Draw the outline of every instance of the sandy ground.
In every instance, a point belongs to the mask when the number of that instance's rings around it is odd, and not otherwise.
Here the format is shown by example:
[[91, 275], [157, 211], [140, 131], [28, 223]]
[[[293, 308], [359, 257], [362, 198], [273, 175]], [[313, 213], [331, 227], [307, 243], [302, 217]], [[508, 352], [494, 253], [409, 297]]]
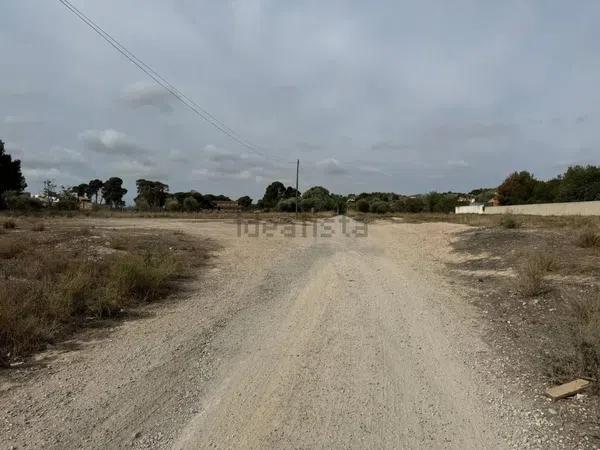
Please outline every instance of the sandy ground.
[[33, 367], [1, 375], [0, 408], [0, 445], [4, 448], [248, 448], [469, 448], [544, 447], [540, 429], [518, 417], [528, 406], [504, 395], [504, 384], [494, 376], [493, 357], [482, 339], [478, 316], [445, 273], [444, 263], [453, 258], [449, 246], [462, 225], [384, 223], [370, 224], [366, 233], [361, 224], [347, 222], [344, 236], [339, 217], [335, 223], [320, 222], [291, 238], [291, 226], [257, 230], [252, 226], [239, 237], [236, 223], [163, 220], [94, 220], [96, 227], [156, 227], [182, 230], [201, 239], [209, 238], [220, 244], [209, 267], [183, 298], [147, 308], [139, 319], [127, 321], [108, 331], [89, 331], [70, 344], [39, 355]]

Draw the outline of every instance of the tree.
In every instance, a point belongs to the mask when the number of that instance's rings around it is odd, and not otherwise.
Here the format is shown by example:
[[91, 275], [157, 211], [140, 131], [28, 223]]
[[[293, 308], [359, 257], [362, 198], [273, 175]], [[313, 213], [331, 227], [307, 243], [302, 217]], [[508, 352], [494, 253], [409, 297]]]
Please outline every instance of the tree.
[[91, 196], [89, 184], [83, 183], [80, 184], [71, 188], [72, 192], [77, 194], [78, 197]]
[[8, 192], [12, 191], [16, 193], [20, 193], [25, 189], [27, 185], [21, 171], [21, 160], [12, 160], [12, 156], [5, 152], [5, 146], [4, 142], [0, 140], [0, 209], [5, 208], [6, 206], [4, 197]]
[[188, 212], [192, 212], [199, 211], [200, 209], [200, 205], [198, 201], [193, 197], [189, 196], [184, 199], [183, 204], [183, 209]]
[[310, 205], [310, 209], [314, 209], [316, 211], [332, 211], [337, 209], [337, 202], [327, 189], [321, 186], [313, 186], [302, 194], [302, 205], [304, 210], [306, 205]]
[[285, 199], [300, 197], [301, 195], [301, 193], [291, 186], [288, 186], [283, 194], [283, 198], [287, 198]]
[[280, 200], [276, 207], [278, 211], [285, 212], [294, 212], [296, 209], [296, 198], [294, 197], [292, 198], [287, 198]]
[[117, 207], [123, 207], [124, 205], [123, 196], [127, 193], [127, 189], [122, 187], [123, 181], [120, 177], [111, 177], [103, 184], [102, 191], [102, 195], [104, 202], [112, 208]]
[[181, 205], [177, 199], [172, 197], [166, 200], [165, 205], [165, 209], [168, 211], [178, 211], [181, 209]]
[[240, 197], [237, 201], [238, 205], [244, 209], [249, 209], [252, 204], [252, 198], [248, 196], [242, 196], [244, 197]]
[[54, 180], [47, 179], [43, 181], [43, 187], [42, 192], [46, 202], [47, 206], [51, 206], [54, 201], [58, 199], [57, 186]]
[[96, 179], [92, 179], [88, 184], [90, 197], [93, 196], [95, 197], [95, 202], [97, 205], [98, 201], [98, 195], [104, 184], [102, 180]]
[[284, 196], [286, 189], [284, 185], [280, 181], [276, 181], [267, 186], [263, 199], [263, 208], [274, 208], [278, 203]]
[[134, 200], [136, 204], [146, 202], [150, 208], [161, 208], [164, 206], [168, 193], [169, 186], [159, 181], [153, 181], [142, 179], [138, 179], [136, 183], [138, 195]]
[[508, 176], [502, 184], [498, 188], [498, 199], [502, 205], [514, 205], [531, 203], [536, 185], [538, 182], [531, 173], [524, 171], [519, 172], [515, 172]]
[[370, 211], [374, 213], [380, 214], [384, 214], [388, 212], [389, 210], [389, 206], [388, 202], [380, 200], [375, 200], [370, 206]]
[[366, 199], [362, 198], [363, 199], [359, 199], [356, 203], [356, 209], [360, 212], [365, 213], [369, 212], [370, 208], [369, 202]]
[[566, 202], [575, 201], [585, 201], [600, 200], [600, 167], [596, 166], [581, 166], [577, 165], [568, 168], [562, 178], [559, 189], [558, 200]]

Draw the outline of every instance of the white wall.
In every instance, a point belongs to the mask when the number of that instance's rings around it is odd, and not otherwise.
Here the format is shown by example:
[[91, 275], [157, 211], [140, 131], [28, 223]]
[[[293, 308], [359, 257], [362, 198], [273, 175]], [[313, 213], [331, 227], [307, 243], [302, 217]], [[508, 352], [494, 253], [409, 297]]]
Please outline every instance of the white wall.
[[455, 207], [455, 213], [458, 214], [484, 214], [484, 209], [485, 209], [484, 205], [477, 204], [479, 205], [473, 205], [461, 206]]
[[588, 202], [549, 203], [545, 204], [519, 205], [508, 206], [486, 207], [483, 214], [505, 214], [507, 213], [529, 215], [554, 216], [571, 215], [600, 216], [600, 201], [592, 201]]

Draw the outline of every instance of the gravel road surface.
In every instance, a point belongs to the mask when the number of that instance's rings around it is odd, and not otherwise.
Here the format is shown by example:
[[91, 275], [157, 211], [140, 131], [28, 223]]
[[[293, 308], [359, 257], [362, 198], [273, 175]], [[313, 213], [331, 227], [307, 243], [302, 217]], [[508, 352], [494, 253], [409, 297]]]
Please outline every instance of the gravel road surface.
[[210, 238], [220, 246], [198, 280], [181, 297], [143, 310], [139, 318], [123, 322], [110, 330], [90, 330], [73, 342], [37, 356], [34, 366], [0, 377], [0, 438], [3, 448], [245, 448], [509, 448], [525, 432], [509, 413], [522, 405], [505, 405], [502, 385], [493, 377], [493, 367], [486, 366], [490, 351], [480, 338], [477, 315], [444, 273], [444, 261], [451, 257], [449, 243], [463, 227], [447, 223], [413, 224], [382, 222], [368, 226], [336, 218], [333, 223], [318, 222], [292, 234], [292, 225], [256, 229], [250, 224], [247, 234], [234, 223], [166, 220], [94, 220], [95, 226], [177, 229], [201, 239]]

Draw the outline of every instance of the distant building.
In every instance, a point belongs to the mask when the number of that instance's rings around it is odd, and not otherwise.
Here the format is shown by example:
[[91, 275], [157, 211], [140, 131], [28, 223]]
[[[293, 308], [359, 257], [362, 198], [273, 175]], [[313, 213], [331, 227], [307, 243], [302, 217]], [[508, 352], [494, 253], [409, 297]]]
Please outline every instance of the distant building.
[[241, 211], [242, 209], [240, 205], [235, 201], [216, 201], [214, 202], [218, 211]]
[[86, 196], [79, 196], [77, 197], [79, 209], [82, 210], [91, 210], [93, 207], [92, 201]]

